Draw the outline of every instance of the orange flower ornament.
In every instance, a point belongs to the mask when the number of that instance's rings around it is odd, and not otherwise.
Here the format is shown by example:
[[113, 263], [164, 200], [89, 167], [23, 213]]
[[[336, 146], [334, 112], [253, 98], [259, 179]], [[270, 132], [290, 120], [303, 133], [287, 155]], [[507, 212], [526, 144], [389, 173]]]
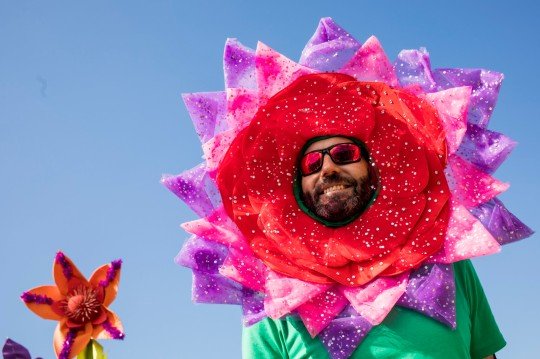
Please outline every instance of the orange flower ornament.
[[123, 327], [119, 318], [108, 307], [116, 297], [120, 278], [122, 260], [116, 260], [97, 269], [88, 280], [83, 276], [73, 262], [61, 252], [57, 252], [53, 266], [53, 274], [56, 285], [49, 285], [37, 287], [23, 293], [21, 298], [28, 308], [39, 316], [45, 319], [55, 320], [59, 322], [54, 334], [53, 342], [56, 355], [60, 359], [68, 359], [77, 356], [87, 345], [91, 339], [124, 339]]

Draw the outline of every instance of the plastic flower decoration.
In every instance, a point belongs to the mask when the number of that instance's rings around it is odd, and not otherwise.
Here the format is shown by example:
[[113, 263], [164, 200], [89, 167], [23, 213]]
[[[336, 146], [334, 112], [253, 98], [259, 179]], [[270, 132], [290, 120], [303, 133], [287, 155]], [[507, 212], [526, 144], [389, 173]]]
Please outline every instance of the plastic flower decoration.
[[[363, 45], [328, 18], [323, 18], [297, 64], [260, 42], [254, 52], [233, 39], [226, 42], [224, 57], [225, 92], [184, 94], [185, 102], [203, 146], [205, 163], [176, 176], [164, 176], [162, 182], [202, 218], [182, 225], [191, 234], [175, 261], [193, 270], [193, 298], [196, 302], [241, 304], [246, 326], [267, 317], [278, 318], [290, 314], [299, 315], [312, 337], [319, 336], [332, 358], [348, 358], [372, 327], [380, 323], [395, 305], [414, 309], [455, 329], [456, 323], [453, 262], [498, 252], [501, 245], [529, 236], [533, 232], [506, 209], [496, 197], [509, 187], [491, 176], [516, 144], [505, 135], [486, 129], [504, 76], [482, 69], [431, 69], [427, 50], [403, 50], [392, 65], [377, 39], [371, 36]], [[298, 160], [307, 142], [323, 136], [342, 136], [357, 139], [365, 145], [379, 185], [374, 201], [359, 217], [336, 226], [315, 218], [303, 205], [298, 192]]]
[[83, 276], [72, 261], [61, 252], [58, 252], [53, 264], [53, 274], [56, 285], [49, 285], [37, 287], [23, 293], [20, 297], [29, 309], [39, 316], [45, 319], [55, 320], [59, 322], [54, 333], [53, 343], [55, 352], [59, 359], [67, 359], [75, 357], [84, 350], [87, 345], [94, 343], [91, 339], [124, 339], [123, 326], [116, 314], [107, 307], [116, 299], [120, 277], [122, 260], [116, 260], [97, 269], [88, 280]]

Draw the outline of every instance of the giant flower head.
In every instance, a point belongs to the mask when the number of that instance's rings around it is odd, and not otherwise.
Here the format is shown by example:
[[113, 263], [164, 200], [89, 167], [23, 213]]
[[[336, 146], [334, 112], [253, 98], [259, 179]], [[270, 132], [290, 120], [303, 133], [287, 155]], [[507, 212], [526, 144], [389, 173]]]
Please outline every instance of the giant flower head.
[[53, 264], [53, 273], [55, 284], [37, 287], [23, 293], [21, 298], [28, 308], [43, 319], [57, 320], [58, 324], [54, 333], [53, 343], [55, 352], [59, 359], [68, 359], [77, 356], [87, 345], [93, 339], [124, 339], [122, 323], [116, 314], [108, 308], [116, 297], [120, 278], [121, 260], [116, 260], [97, 269], [88, 280], [83, 276], [73, 262], [61, 252], [58, 252]]
[[[489, 175], [503, 162], [515, 143], [503, 135], [486, 129], [503, 75], [485, 70], [444, 69], [432, 71], [426, 50], [403, 50], [392, 65], [374, 36], [361, 45], [330, 19], [322, 19], [316, 32], [304, 50], [298, 64], [261, 43], [254, 52], [232, 39], [226, 43], [224, 60], [226, 92], [187, 94], [184, 99], [203, 145], [206, 162], [178, 176], [165, 176], [163, 182], [203, 218], [182, 225], [192, 235], [176, 258], [179, 264], [192, 268], [194, 275], [193, 298], [199, 302], [242, 304], [246, 325], [268, 316], [276, 318], [293, 313], [300, 316], [311, 335], [318, 335], [333, 358], [347, 358], [372, 326], [380, 323], [395, 304], [415, 309], [451, 327], [455, 326], [454, 286], [451, 262], [497, 252], [501, 245], [529, 236], [532, 232], [506, 209], [496, 197], [509, 187]], [[339, 225], [324, 223], [306, 211], [298, 196], [298, 159], [308, 141], [325, 136], [341, 136], [356, 139], [364, 144], [378, 181], [378, 192], [374, 201], [360, 216]]]

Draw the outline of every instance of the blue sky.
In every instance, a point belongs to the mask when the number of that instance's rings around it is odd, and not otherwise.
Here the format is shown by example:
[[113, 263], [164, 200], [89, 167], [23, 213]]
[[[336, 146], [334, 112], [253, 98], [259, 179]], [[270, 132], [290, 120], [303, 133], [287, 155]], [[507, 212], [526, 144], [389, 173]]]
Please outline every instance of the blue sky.
[[[53, 357], [52, 336], [55, 323], [41, 320], [27, 310], [18, 297], [23, 291], [38, 285], [52, 283], [51, 268], [55, 252], [61, 248], [88, 275], [100, 265], [117, 258], [124, 259], [120, 293], [112, 307], [123, 320], [127, 334], [125, 342], [102, 341], [111, 358], [240, 358], [241, 321], [239, 308], [220, 305], [194, 305], [190, 299], [191, 273], [172, 262], [187, 235], [178, 226], [196, 215], [158, 183], [162, 173], [178, 173], [199, 163], [202, 149], [180, 98], [181, 92], [220, 91], [223, 87], [221, 55], [226, 37], [235, 37], [251, 48], [260, 40], [296, 61], [321, 17], [330, 16], [361, 42], [376, 34], [392, 60], [402, 48], [427, 47], [434, 67], [483, 67], [505, 73], [505, 81], [489, 128], [506, 133], [520, 143], [507, 162], [496, 172], [496, 177], [513, 185], [501, 198], [509, 209], [535, 230], [540, 228], [537, 204], [539, 200], [540, 152], [537, 148], [540, 115], [538, 86], [539, 31], [540, 5], [532, 1], [450, 2], [343, 1], [331, 6], [329, 2], [181, 1], [49, 2], [0, 0], [0, 254], [0, 338], [10, 337], [26, 345], [35, 356]], [[537, 326], [540, 315], [535, 299], [540, 295], [540, 287], [536, 274], [540, 245], [536, 236], [505, 247], [499, 255], [473, 260], [508, 345], [501, 353], [500, 358], [535, 357], [540, 351]]]

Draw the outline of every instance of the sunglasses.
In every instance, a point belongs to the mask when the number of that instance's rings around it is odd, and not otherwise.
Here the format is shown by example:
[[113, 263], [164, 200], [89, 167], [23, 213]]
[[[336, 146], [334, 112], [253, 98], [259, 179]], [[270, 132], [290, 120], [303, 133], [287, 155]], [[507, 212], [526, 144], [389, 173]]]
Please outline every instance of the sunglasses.
[[303, 156], [300, 161], [300, 169], [302, 176], [307, 176], [315, 173], [321, 170], [324, 160], [324, 155], [328, 154], [334, 163], [338, 165], [342, 165], [351, 163], [358, 162], [362, 159], [361, 150], [357, 144], [353, 143], [339, 143], [324, 149], [312, 151]]

